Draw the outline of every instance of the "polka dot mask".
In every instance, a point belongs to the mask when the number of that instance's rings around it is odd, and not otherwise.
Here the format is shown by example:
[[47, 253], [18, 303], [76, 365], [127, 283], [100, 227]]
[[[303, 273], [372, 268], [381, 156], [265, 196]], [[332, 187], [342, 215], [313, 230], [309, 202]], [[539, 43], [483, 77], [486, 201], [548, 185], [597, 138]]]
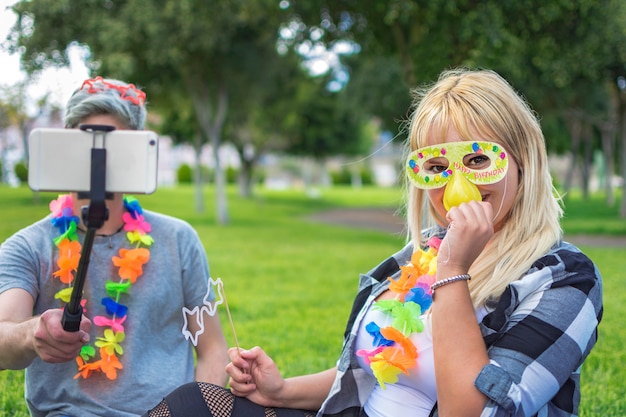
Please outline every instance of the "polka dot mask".
[[493, 184], [500, 181], [505, 177], [508, 167], [508, 159], [505, 151], [500, 145], [490, 142], [479, 142], [461, 142], [445, 143], [421, 148], [411, 153], [408, 159], [406, 167], [408, 177], [416, 187], [424, 189], [434, 189], [446, 186], [443, 197], [444, 208], [449, 211], [453, 207], [472, 201], [481, 201], [482, 197], [477, 185]]
[[423, 189], [433, 189], [443, 187], [450, 181], [454, 174], [458, 173], [470, 182], [476, 185], [483, 185], [497, 183], [505, 177], [508, 167], [508, 157], [503, 147], [497, 143], [482, 141], [464, 141], [460, 142], [444, 143], [420, 148], [412, 152], [407, 159], [406, 172], [411, 182], [417, 187]]

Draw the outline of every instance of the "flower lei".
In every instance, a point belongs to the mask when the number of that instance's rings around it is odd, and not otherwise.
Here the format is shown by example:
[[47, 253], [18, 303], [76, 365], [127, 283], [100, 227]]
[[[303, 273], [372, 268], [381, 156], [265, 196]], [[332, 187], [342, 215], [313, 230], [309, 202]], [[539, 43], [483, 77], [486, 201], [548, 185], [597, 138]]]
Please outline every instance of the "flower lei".
[[[124, 205], [127, 211], [123, 215], [124, 228], [129, 243], [136, 246], [131, 249], [120, 248], [119, 256], [112, 256], [112, 263], [119, 268], [117, 281], [107, 280], [105, 286], [108, 297], [101, 299], [108, 316], [97, 316], [93, 318], [93, 324], [105, 328], [101, 337], [97, 337], [94, 345], [99, 348], [99, 359], [95, 360], [96, 350], [92, 345], [84, 345], [76, 360], [79, 372], [73, 378], [89, 378], [95, 371], [103, 372], [108, 379], [113, 380], [117, 379], [117, 369], [124, 369], [118, 357], [124, 353], [121, 343], [125, 338], [124, 323], [127, 318], [128, 307], [119, 302], [123, 294], [128, 294], [132, 286], [143, 272], [142, 267], [149, 261], [150, 251], [142, 246], [150, 247], [154, 241], [149, 234], [151, 226], [143, 217], [143, 211], [138, 201], [132, 197], [124, 197]], [[78, 239], [77, 230], [79, 219], [73, 212], [73, 200], [71, 195], [61, 195], [49, 204], [53, 216], [51, 222], [62, 234], [53, 240], [59, 251], [57, 262], [59, 269], [52, 275], [68, 286], [55, 294], [55, 298], [68, 304], [72, 291], [72, 285], [81, 255], [81, 245]], [[82, 300], [81, 304], [84, 308], [87, 300]]]
[[376, 301], [372, 308], [385, 312], [391, 320], [392, 324], [382, 327], [373, 321], [366, 325], [365, 329], [373, 338], [373, 349], [369, 350], [363, 349], [357, 351], [357, 355], [364, 357], [365, 362], [369, 365], [380, 386], [385, 389], [385, 383], [392, 384], [398, 382], [398, 375], [402, 372], [408, 375], [410, 369], [415, 366], [418, 355], [416, 347], [409, 338], [412, 333], [424, 331], [424, 324], [420, 316], [432, 305], [432, 292], [430, 287], [436, 278], [437, 253], [442, 239], [433, 236], [428, 243], [429, 249], [425, 251], [420, 248], [413, 253], [410, 262], [406, 265], [401, 267], [401, 276], [396, 280], [388, 278], [391, 283], [388, 289], [396, 294], [393, 299]]

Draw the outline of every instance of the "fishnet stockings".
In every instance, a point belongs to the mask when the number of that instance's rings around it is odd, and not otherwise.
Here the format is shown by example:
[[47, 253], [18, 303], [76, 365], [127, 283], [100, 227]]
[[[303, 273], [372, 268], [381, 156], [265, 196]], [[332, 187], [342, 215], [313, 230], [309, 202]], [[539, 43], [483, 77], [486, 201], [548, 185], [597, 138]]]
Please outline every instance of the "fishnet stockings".
[[[214, 417], [224, 417], [232, 415], [235, 398], [230, 391], [222, 387], [216, 385], [205, 383], [198, 383], [201, 392], [206, 406]], [[164, 399], [154, 408], [145, 415], [148, 417], [172, 417], [169, 406]], [[265, 408], [265, 417], [277, 417], [276, 409], [271, 408]], [[314, 417], [315, 413], [303, 411], [302, 417]]]
[[216, 385], [201, 383], [199, 383], [200, 390], [207, 406], [212, 414], [217, 417], [224, 416], [230, 416], [233, 410], [234, 396], [230, 391]]
[[171, 417], [170, 410], [165, 400], [162, 400], [158, 405], [148, 412], [147, 416], [150, 417]]

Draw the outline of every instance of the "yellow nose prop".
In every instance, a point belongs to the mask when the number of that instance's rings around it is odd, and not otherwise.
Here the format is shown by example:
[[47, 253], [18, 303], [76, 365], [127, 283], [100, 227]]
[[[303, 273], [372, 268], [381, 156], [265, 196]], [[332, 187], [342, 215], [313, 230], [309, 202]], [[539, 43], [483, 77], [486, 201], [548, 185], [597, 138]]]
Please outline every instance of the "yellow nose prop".
[[453, 207], [458, 206], [462, 203], [473, 201], [481, 201], [482, 199], [481, 195], [476, 185], [467, 180], [464, 176], [457, 172], [455, 172], [446, 186], [444, 193], [443, 201], [445, 209], [448, 211]]

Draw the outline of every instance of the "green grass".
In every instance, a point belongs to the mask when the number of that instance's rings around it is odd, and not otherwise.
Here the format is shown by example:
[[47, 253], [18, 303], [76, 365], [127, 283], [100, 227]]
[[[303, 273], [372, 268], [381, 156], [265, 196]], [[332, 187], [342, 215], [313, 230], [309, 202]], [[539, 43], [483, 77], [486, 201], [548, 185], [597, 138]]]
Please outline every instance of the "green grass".
[[565, 201], [566, 207], [565, 215], [562, 222], [562, 225], [567, 234], [591, 234], [621, 236], [626, 236], [626, 219], [619, 218], [619, 202], [621, 198], [621, 193], [618, 193], [615, 197], [617, 203], [610, 207], [606, 203], [606, 195], [603, 193], [598, 193], [590, 196], [588, 200], [583, 200], [578, 192], [572, 192]]
[[[359, 190], [344, 188], [323, 189], [320, 198], [311, 198], [301, 191], [275, 191], [259, 190], [253, 199], [241, 199], [232, 188], [228, 201], [231, 224], [216, 225], [212, 188], [205, 189], [206, 214], [198, 214], [193, 209], [194, 191], [190, 186], [173, 189], [163, 188], [153, 195], [138, 198], [145, 208], [177, 216], [190, 222], [198, 232], [206, 248], [213, 278], [222, 277], [239, 342], [242, 347], [264, 346], [286, 376], [318, 371], [334, 365], [341, 348], [342, 334], [360, 273], [368, 270], [403, 244], [405, 237], [382, 232], [314, 223], [308, 220], [308, 215], [331, 208], [344, 207], [400, 207], [403, 193], [397, 189], [364, 188]], [[626, 313], [626, 283], [622, 278], [622, 271], [626, 270], [626, 248], [583, 248], [602, 271], [605, 283], [605, 315], [600, 330], [600, 340], [584, 367], [581, 416], [626, 416], [625, 359], [626, 332], [621, 324]], [[564, 224], [567, 234], [593, 234], [614, 231], [626, 236], [626, 221], [617, 217], [617, 208], [605, 209], [601, 196], [585, 202], [573, 196], [569, 199]], [[0, 241], [48, 212], [48, 203], [54, 195], [42, 194], [35, 199], [29, 189], [0, 188]], [[0, 416], [27, 416], [23, 398], [23, 371], [0, 371]], [[224, 310], [220, 310], [224, 330], [231, 346], [235, 343]]]
[[588, 255], [596, 262], [603, 276], [603, 286], [604, 316], [599, 328], [599, 339], [598, 343], [583, 366], [582, 378], [583, 382], [582, 387], [581, 416], [622, 417], [626, 415], [626, 331], [623, 325], [626, 314], [626, 282], [623, 278], [626, 267], [626, 248], [613, 249], [603, 248], [583, 248]]

